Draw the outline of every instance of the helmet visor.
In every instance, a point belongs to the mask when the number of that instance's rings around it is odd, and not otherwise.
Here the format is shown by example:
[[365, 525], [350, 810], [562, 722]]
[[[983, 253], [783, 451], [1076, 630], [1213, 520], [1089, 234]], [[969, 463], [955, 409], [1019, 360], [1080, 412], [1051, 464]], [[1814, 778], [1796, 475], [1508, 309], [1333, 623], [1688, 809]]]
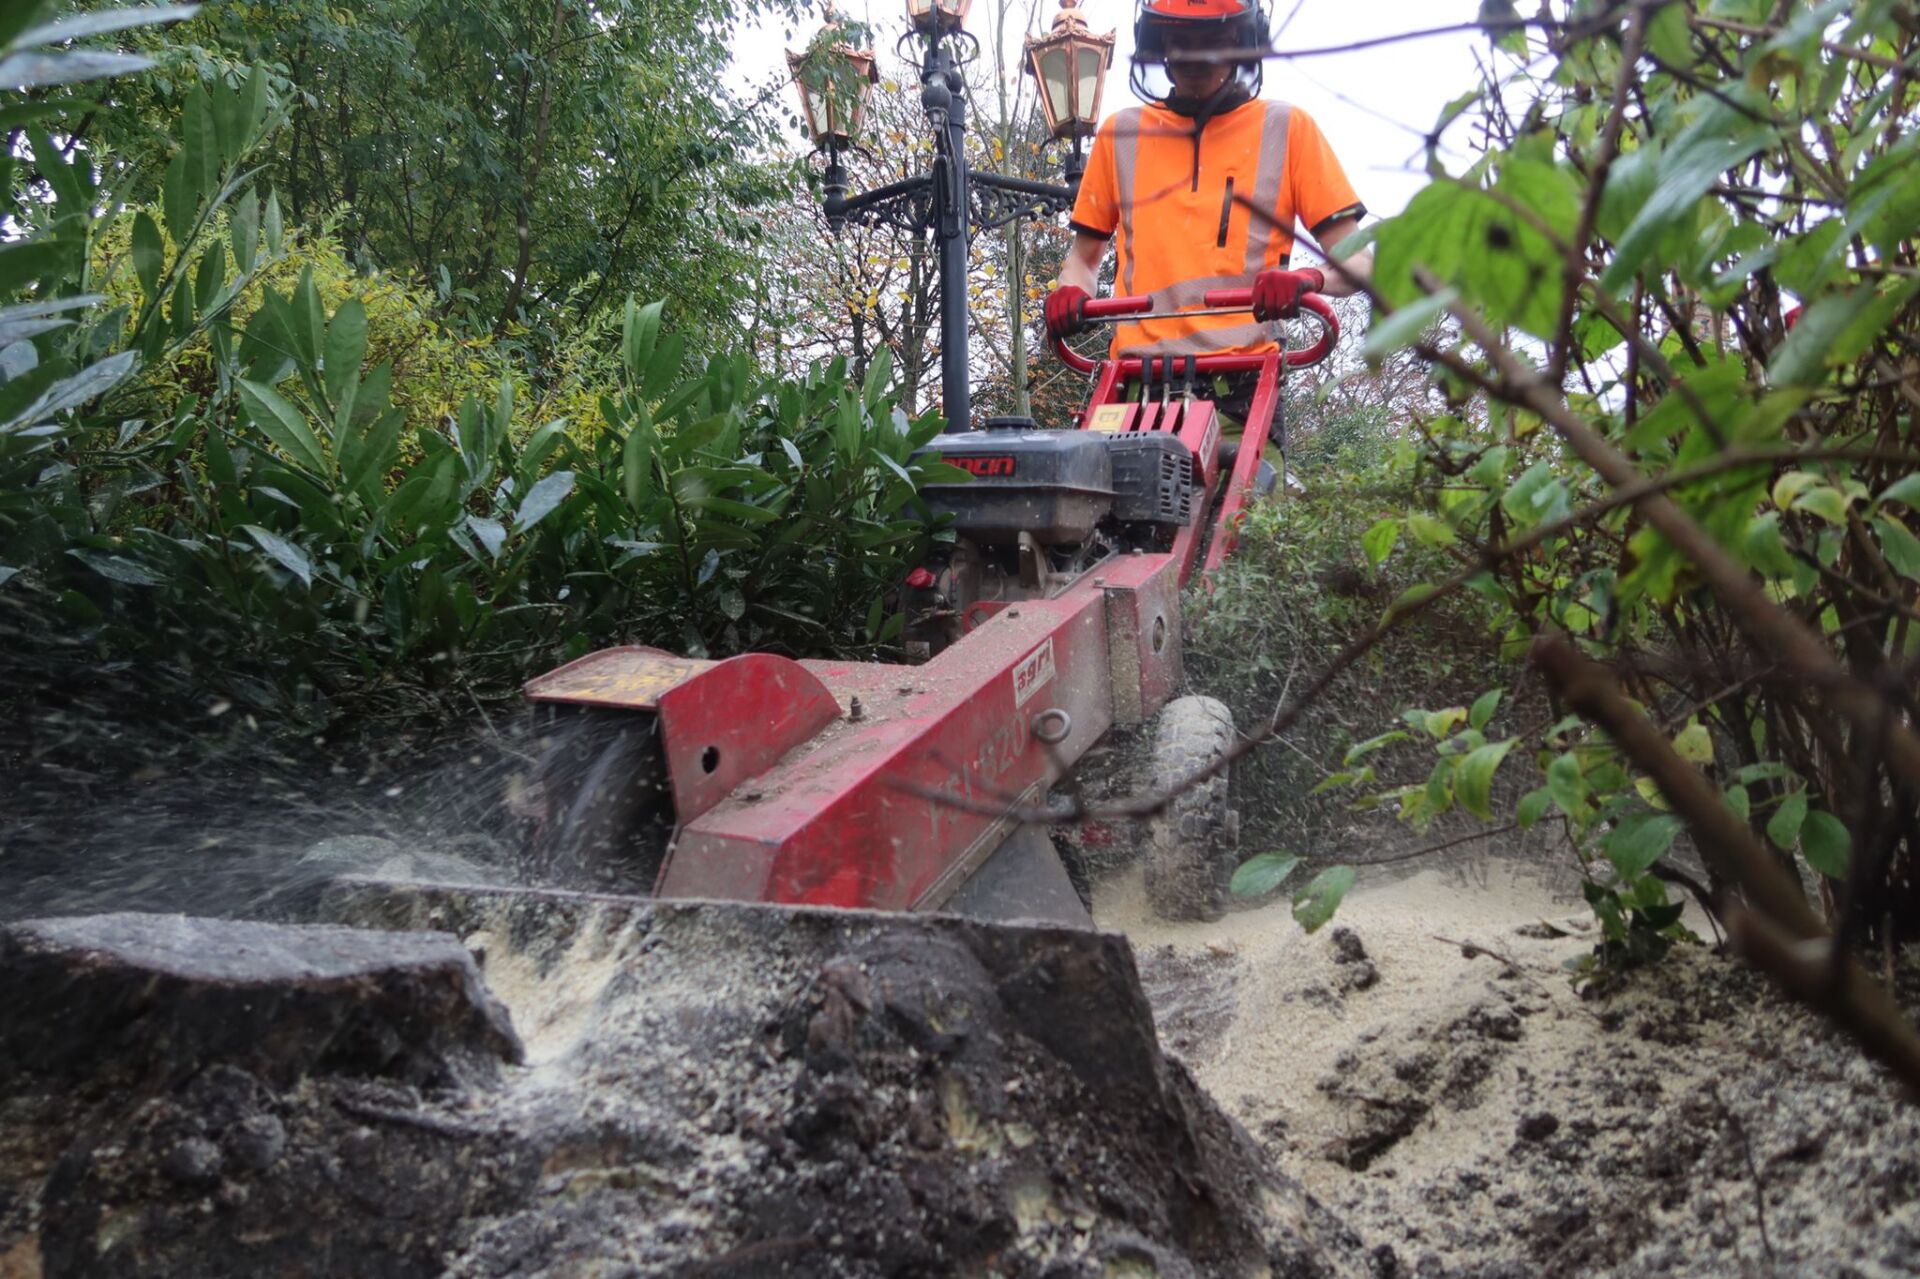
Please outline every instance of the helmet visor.
[[1148, 101], [1163, 102], [1175, 97], [1205, 98], [1227, 81], [1237, 80], [1253, 92], [1258, 92], [1260, 60], [1267, 51], [1252, 23], [1244, 20], [1195, 22], [1155, 19], [1150, 13], [1137, 29], [1131, 79], [1136, 93]]

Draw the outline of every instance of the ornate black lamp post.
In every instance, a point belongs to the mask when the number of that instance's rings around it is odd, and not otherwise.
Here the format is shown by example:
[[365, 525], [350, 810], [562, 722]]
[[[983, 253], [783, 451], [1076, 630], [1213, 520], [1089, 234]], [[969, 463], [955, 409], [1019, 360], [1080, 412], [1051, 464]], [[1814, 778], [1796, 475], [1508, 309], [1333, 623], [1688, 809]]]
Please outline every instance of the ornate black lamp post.
[[1079, 141], [1092, 132], [1114, 36], [1094, 37], [1074, 10], [1079, 0], [1064, 0], [1051, 36], [1027, 40], [1028, 70], [1038, 76], [1044, 112], [1053, 137], [1073, 140], [1066, 186], [969, 169], [965, 153], [965, 87], [961, 68], [978, 53], [978, 42], [962, 28], [971, 0], [905, 0], [913, 30], [901, 40], [902, 54], [920, 70], [922, 105], [935, 136], [932, 172], [850, 196], [841, 153], [852, 144], [876, 73], [873, 54], [833, 41], [830, 28], [805, 54], [788, 53], [813, 143], [827, 154], [822, 200], [829, 223], [837, 232], [848, 220], [889, 224], [910, 231], [932, 230], [938, 241], [943, 410], [950, 430], [971, 429], [966, 272], [970, 235], [1024, 217], [1062, 213], [1071, 207], [1081, 171]]

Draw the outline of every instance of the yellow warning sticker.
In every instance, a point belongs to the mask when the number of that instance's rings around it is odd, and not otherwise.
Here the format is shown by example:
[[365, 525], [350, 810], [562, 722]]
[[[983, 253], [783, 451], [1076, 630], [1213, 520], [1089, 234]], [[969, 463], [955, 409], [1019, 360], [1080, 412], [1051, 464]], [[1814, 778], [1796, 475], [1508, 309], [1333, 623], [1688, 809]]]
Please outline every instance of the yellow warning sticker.
[[715, 664], [709, 661], [626, 652], [609, 652], [574, 669], [556, 671], [530, 684], [528, 692], [537, 698], [594, 702], [615, 705], [653, 707], [660, 695]]
[[1120, 433], [1125, 431], [1130, 406], [1122, 404], [1110, 404], [1096, 407], [1090, 415], [1087, 429], [1097, 432], [1108, 433]]

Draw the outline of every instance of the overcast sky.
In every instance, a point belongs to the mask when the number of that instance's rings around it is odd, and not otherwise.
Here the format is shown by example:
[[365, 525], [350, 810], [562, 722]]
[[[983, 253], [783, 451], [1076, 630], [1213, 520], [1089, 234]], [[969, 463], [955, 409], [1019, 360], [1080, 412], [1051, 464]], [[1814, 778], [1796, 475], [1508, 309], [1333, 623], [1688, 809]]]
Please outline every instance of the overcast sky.
[[[1447, 102], [1476, 83], [1473, 52], [1487, 50], [1484, 37], [1459, 34], [1400, 42], [1336, 55], [1298, 57], [1267, 61], [1263, 97], [1284, 99], [1305, 108], [1319, 120], [1370, 212], [1383, 216], [1398, 212], [1424, 182], [1421, 140]], [[1280, 51], [1321, 49], [1473, 20], [1479, 8], [1475, 0], [1304, 0], [1286, 21], [1292, 0], [1278, 0], [1276, 22], [1287, 22], [1275, 41]], [[816, 19], [784, 33], [788, 25], [775, 20], [743, 32], [732, 78], [738, 90], [757, 90], [786, 75], [783, 47], [801, 47], [819, 25]], [[1095, 31], [1116, 30], [1117, 44], [1102, 103], [1108, 113], [1136, 103], [1126, 84], [1134, 10], [1131, 0], [1083, 0], [1081, 11]], [[841, 0], [840, 8], [874, 25], [885, 64], [893, 41], [906, 30], [904, 5]], [[984, 31], [983, 15], [995, 0], [976, 0], [969, 26]], [[1040, 0], [1043, 25], [1050, 23], [1058, 0]]]

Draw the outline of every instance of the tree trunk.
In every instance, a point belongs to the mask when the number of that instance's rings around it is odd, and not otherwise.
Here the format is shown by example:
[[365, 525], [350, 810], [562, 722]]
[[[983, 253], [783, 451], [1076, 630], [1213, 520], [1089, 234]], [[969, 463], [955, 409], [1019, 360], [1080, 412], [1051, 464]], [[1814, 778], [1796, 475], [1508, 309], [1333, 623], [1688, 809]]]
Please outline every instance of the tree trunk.
[[[545, 68], [536, 116], [533, 148], [522, 182], [516, 209], [516, 231], [518, 250], [512, 283], [493, 331], [496, 339], [504, 334], [524, 295], [531, 264], [533, 241], [530, 219], [530, 194], [538, 180], [544, 163], [544, 156], [550, 121], [554, 68]], [[565, 11], [565, 0], [554, 0], [546, 49], [549, 54], [557, 47]]]

